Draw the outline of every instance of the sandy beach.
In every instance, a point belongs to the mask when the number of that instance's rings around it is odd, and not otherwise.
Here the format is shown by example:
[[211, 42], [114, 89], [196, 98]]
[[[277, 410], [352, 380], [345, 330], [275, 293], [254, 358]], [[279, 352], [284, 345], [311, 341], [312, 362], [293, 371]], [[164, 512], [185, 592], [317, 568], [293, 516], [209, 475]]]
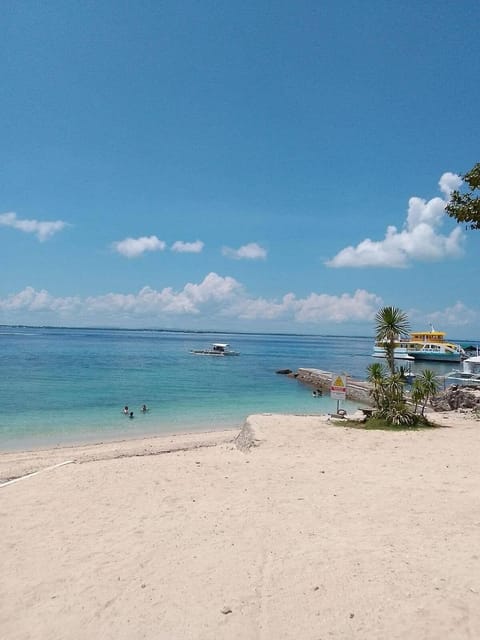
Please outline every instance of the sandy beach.
[[101, 638], [118, 640], [289, 639], [463, 639], [480, 637], [480, 464], [480, 421], [469, 411], [431, 414], [441, 428], [416, 431], [384, 432], [342, 427], [322, 416], [250, 415], [241, 431], [216, 432], [0, 455], [1, 537], [0, 630], [4, 640]]

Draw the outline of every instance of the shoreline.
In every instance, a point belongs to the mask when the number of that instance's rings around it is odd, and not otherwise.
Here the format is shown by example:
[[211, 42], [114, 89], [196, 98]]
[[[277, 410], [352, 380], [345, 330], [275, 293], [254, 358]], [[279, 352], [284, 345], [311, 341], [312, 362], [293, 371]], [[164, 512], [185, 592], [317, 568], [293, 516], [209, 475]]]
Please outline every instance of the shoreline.
[[[152, 456], [215, 446], [234, 441], [248, 423], [250, 417], [246, 416], [242, 425], [230, 426], [217, 429], [206, 429], [174, 431], [155, 434], [133, 435], [129, 437], [115, 437], [83, 442], [64, 443], [56, 445], [42, 445], [23, 448], [0, 450], [0, 489], [2, 484], [17, 478], [70, 459], [76, 463], [131, 457]], [[255, 415], [284, 418], [295, 417], [318, 420], [322, 424], [329, 424], [329, 414], [287, 414], [270, 412]]]
[[[107, 439], [50, 446], [36, 446], [28, 448], [0, 450], [0, 489], [2, 484], [68, 460], [78, 464], [97, 461], [133, 457], [152, 456], [216, 446], [233, 442], [247, 429], [252, 416], [247, 416], [241, 426], [227, 426], [221, 429], [197, 430], [186, 430], [165, 433]], [[440, 427], [448, 427], [478, 421], [469, 410], [453, 410], [446, 412], [428, 412], [428, 418], [433, 425]], [[333, 414], [298, 414], [265, 413], [252, 415], [267, 418], [272, 416], [279, 420], [302, 419], [322, 425], [349, 428], [342, 425], [342, 420], [336, 420]], [[411, 431], [405, 428], [398, 433]], [[351, 418], [356, 414], [347, 414]], [[363, 431], [359, 422], [359, 430]]]
[[68, 424], [69, 429], [60, 433], [52, 433], [34, 432], [14, 437], [0, 439], [0, 453], [18, 453], [24, 451], [35, 451], [113, 443], [128, 440], [143, 440], [152, 438], [176, 436], [185, 434], [206, 433], [212, 431], [221, 431], [241, 428], [244, 418], [218, 421], [211, 418], [197, 422], [184, 420], [176, 424], [174, 420], [170, 421], [166, 431], [166, 422], [162, 419], [152, 422], [143, 428], [137, 429], [137, 425], [141, 423], [143, 416], [139, 417], [137, 424], [130, 424], [128, 417], [123, 417], [130, 428], [126, 428], [122, 425], [112, 428], [106, 428], [102, 425], [92, 427], [91, 423], [74, 423], [75, 427], [81, 426], [78, 430], [70, 428], [72, 426], [67, 419], [64, 424]]
[[81, 443], [7, 451], [0, 451], [0, 484], [72, 458], [75, 463], [91, 462], [110, 459], [117, 459], [127, 457], [157, 455], [171, 453], [176, 451], [193, 450], [197, 448], [214, 446], [232, 440], [238, 431], [238, 427], [217, 430], [192, 432], [188, 431], [110, 440], [104, 440], [88, 443]]

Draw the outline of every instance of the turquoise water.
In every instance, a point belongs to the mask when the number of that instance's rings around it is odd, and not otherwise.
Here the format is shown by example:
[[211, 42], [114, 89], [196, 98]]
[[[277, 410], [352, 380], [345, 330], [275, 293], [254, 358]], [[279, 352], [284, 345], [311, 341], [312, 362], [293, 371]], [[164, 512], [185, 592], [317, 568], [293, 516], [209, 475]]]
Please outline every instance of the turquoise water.
[[[253, 413], [278, 412], [321, 414], [335, 410], [337, 402], [329, 397], [313, 398], [310, 390], [293, 379], [274, 374], [276, 370], [284, 368], [314, 367], [364, 378], [367, 365], [371, 362], [372, 338], [318, 336], [196, 333], [160, 331], [0, 327], [0, 407], [0, 450], [105, 440], [146, 435], [242, 426], [246, 416]], [[189, 350], [204, 347], [215, 341], [230, 343], [232, 348], [240, 352], [238, 357], [213, 357], [192, 355]], [[133, 421], [121, 413], [126, 404], [135, 412]], [[139, 412], [143, 402], [150, 408], [147, 414]], [[340, 405], [348, 409], [359, 405], [346, 402]]]

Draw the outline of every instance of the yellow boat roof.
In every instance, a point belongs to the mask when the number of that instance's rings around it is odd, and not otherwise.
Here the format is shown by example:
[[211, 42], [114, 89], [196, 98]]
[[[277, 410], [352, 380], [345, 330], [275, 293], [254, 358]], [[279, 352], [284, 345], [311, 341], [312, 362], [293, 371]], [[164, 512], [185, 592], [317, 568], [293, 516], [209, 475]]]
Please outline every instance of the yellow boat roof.
[[438, 331], [432, 330], [430, 331], [416, 332], [412, 332], [410, 335], [412, 340], [426, 341], [437, 342], [441, 342], [444, 340], [446, 333]]

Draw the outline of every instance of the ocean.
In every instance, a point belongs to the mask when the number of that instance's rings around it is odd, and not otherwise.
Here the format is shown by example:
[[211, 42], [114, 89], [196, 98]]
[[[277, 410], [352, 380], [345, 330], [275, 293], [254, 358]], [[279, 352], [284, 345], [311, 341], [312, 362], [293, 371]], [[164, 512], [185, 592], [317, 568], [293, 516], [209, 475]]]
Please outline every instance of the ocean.
[[[373, 338], [366, 337], [225, 333], [205, 333], [169, 331], [14, 327], [2, 326], [0, 330], [0, 451], [103, 441], [183, 432], [215, 430], [241, 426], [250, 413], [270, 413], [324, 414], [335, 410], [338, 402], [325, 395], [316, 399], [307, 387], [291, 378], [276, 374], [278, 369], [309, 367], [365, 378], [367, 365], [372, 362]], [[237, 357], [213, 357], [193, 355], [190, 350], [207, 347], [213, 342], [225, 342], [241, 354]], [[133, 420], [121, 413], [125, 404], [134, 412]], [[452, 365], [433, 365], [438, 373], [449, 371]], [[340, 407], [355, 409], [359, 403], [341, 402]], [[144, 403], [150, 408], [145, 414], [139, 410]]]

